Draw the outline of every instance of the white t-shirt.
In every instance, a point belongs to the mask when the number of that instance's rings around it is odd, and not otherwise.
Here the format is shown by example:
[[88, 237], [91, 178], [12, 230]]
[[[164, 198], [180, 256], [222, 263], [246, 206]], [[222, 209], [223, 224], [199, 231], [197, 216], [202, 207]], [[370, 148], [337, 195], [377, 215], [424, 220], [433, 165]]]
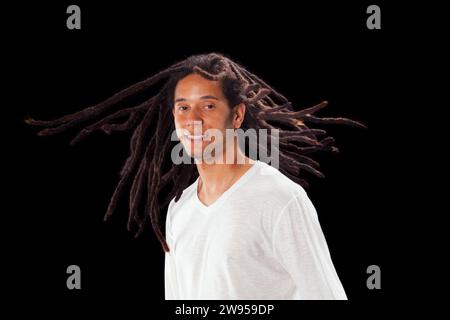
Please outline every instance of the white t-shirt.
[[166, 237], [170, 251], [165, 256], [165, 300], [216, 299], [220, 300], [237, 299], [260, 300], [269, 299], [276, 300], [305, 299], [347, 299], [345, 292], [334, 268], [324, 236], [314, 207], [303, 188], [263, 161], [258, 161], [210, 206], [206, 206], [199, 200], [197, 192], [198, 179], [184, 191], [178, 202], [173, 199], [169, 205], [166, 223]]

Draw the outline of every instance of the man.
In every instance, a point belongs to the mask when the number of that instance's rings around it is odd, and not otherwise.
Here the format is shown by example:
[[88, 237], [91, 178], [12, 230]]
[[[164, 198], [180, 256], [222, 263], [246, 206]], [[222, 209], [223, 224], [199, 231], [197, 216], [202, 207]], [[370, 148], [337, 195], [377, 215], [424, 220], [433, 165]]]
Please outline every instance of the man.
[[[26, 119], [29, 125], [45, 127], [37, 135], [46, 136], [60, 133], [88, 121], [95, 121], [79, 132], [72, 142], [76, 143], [98, 129], [108, 134], [117, 131], [133, 130], [130, 145], [130, 155], [120, 173], [120, 179], [106, 212], [105, 220], [112, 214], [125, 187], [131, 179], [128, 228], [138, 225], [136, 236], [142, 233], [149, 221], [166, 254], [165, 269], [166, 299], [347, 299], [333, 265], [315, 210], [303, 188], [308, 186], [304, 173], [323, 177], [318, 164], [310, 155], [320, 151], [337, 151], [332, 137], [326, 136], [325, 130], [310, 128], [310, 124], [342, 124], [365, 127], [358, 122], [343, 118], [319, 118], [313, 114], [325, 107], [326, 102], [296, 112], [288, 100], [262, 80], [235, 62], [217, 53], [192, 56], [147, 79], [127, 88], [98, 104], [73, 114], [49, 121]], [[278, 157], [269, 165], [259, 160], [270, 147], [258, 142], [256, 156], [250, 157], [241, 149], [235, 136], [229, 139], [226, 132], [240, 129], [271, 130], [279, 137], [279, 145], [271, 144], [270, 148]], [[166, 81], [158, 93], [136, 106], [110, 111], [127, 98], [139, 94], [162, 80]], [[176, 145], [171, 138], [175, 131], [189, 157], [194, 159], [195, 164], [175, 162], [173, 156]], [[165, 237], [162, 231], [160, 215], [168, 203]], [[138, 210], [144, 201], [143, 211]], [[125, 122], [117, 122], [126, 116]]]
[[[170, 251], [166, 253], [165, 272], [166, 299], [346, 299], [345, 293], [333, 266], [324, 236], [321, 230], [315, 209], [302, 187], [265, 163], [251, 160], [242, 153], [235, 138], [231, 143], [224, 143], [225, 147], [221, 160], [227, 159], [227, 151], [235, 155], [231, 163], [224, 162], [208, 164], [202, 158], [203, 152], [210, 142], [203, 134], [211, 129], [219, 129], [226, 138], [226, 129], [239, 129], [245, 116], [245, 103], [230, 107], [224, 95], [219, 81], [211, 81], [197, 74], [191, 74], [179, 81], [175, 90], [174, 120], [177, 129], [186, 129], [180, 139], [188, 153], [196, 159], [199, 178], [184, 191], [179, 201], [172, 201], [169, 206], [166, 227], [166, 237]], [[245, 158], [245, 163], [238, 163], [238, 157]], [[194, 131], [202, 133], [194, 136]], [[199, 131], [194, 125], [201, 126]]]

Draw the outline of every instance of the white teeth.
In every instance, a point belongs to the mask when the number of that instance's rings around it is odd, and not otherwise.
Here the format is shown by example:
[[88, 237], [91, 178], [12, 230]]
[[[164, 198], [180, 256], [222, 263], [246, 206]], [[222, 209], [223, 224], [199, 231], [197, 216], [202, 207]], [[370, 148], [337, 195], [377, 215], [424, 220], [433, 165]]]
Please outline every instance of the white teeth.
[[187, 138], [194, 140], [201, 140], [205, 138], [207, 136], [203, 135], [187, 135], [186, 134]]

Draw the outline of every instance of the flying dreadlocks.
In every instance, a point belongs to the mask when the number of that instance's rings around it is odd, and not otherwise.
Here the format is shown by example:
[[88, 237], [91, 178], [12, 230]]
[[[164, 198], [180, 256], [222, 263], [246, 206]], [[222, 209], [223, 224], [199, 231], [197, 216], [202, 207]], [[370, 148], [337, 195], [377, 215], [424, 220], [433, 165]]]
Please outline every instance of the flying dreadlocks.
[[[317, 162], [309, 156], [318, 151], [338, 152], [333, 139], [323, 129], [311, 128], [311, 124], [342, 124], [365, 128], [361, 123], [345, 118], [319, 118], [313, 114], [327, 106], [326, 101], [296, 112], [287, 98], [275, 90], [264, 81], [241, 66], [221, 54], [212, 53], [192, 56], [162, 71], [115, 94], [104, 101], [80, 111], [54, 120], [45, 121], [28, 118], [24, 120], [27, 124], [45, 128], [38, 132], [38, 136], [48, 136], [64, 132], [69, 129], [82, 126], [84, 127], [71, 142], [72, 145], [82, 140], [98, 129], [109, 135], [114, 131], [133, 131], [130, 143], [130, 153], [120, 173], [120, 179], [111, 199], [104, 218], [105, 222], [111, 216], [117, 205], [120, 196], [130, 181], [128, 230], [131, 230], [133, 224], [137, 225], [136, 237], [142, 233], [149, 218], [153, 229], [165, 252], [169, 251], [162, 229], [160, 219], [160, 211], [174, 198], [178, 201], [184, 189], [194, 182], [198, 175], [195, 164], [173, 164], [170, 155], [175, 142], [171, 141], [171, 134], [175, 129], [172, 117], [173, 97], [177, 82], [189, 74], [196, 73], [209, 80], [220, 81], [225, 96], [230, 107], [244, 102], [247, 111], [241, 129], [279, 129], [279, 171], [307, 189], [308, 184], [304, 177], [304, 171], [323, 178]], [[114, 110], [119, 103], [142, 92], [163, 80], [163, 86], [158, 93], [136, 106]], [[141, 201], [145, 201], [144, 211], [138, 209]], [[168, 188], [169, 192], [163, 192], [163, 188]], [[126, 122], [119, 121], [126, 117]], [[89, 120], [92, 124], [86, 125]]]

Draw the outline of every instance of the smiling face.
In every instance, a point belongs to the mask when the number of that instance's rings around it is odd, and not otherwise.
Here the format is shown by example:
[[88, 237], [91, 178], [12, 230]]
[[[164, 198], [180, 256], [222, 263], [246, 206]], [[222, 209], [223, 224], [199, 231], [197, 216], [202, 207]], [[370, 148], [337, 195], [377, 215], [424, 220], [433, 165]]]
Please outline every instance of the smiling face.
[[[226, 129], [239, 128], [243, 118], [245, 110], [245, 104], [240, 104], [231, 109], [223, 92], [220, 82], [208, 80], [197, 74], [190, 74], [179, 81], [175, 87], [173, 113], [177, 134], [188, 154], [196, 159], [201, 158], [206, 147], [213, 143], [218, 143], [215, 137], [208, 133], [217, 133], [221, 132], [224, 139], [226, 134]], [[228, 145], [222, 139], [223, 146]]]

